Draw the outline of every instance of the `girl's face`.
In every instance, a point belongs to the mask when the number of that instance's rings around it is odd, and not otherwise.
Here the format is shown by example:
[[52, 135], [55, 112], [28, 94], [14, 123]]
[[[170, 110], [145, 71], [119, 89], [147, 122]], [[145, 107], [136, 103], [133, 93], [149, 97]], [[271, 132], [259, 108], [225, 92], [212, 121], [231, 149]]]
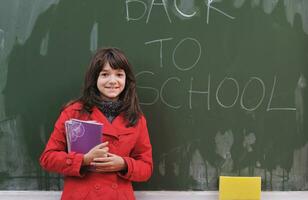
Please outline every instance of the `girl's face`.
[[126, 76], [125, 71], [122, 69], [112, 69], [109, 64], [110, 63], [106, 63], [103, 68], [101, 72], [99, 74], [97, 81], [97, 87], [100, 93], [103, 100], [110, 101], [117, 101], [119, 97], [119, 96], [124, 89], [125, 88]]

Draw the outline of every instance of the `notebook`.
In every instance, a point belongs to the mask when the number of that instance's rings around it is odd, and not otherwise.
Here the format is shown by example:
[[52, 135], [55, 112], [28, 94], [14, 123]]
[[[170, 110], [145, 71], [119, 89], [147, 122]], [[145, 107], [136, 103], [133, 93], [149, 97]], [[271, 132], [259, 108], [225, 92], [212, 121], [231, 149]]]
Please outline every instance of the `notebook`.
[[95, 121], [87, 121], [75, 119], [71, 119], [65, 122], [65, 123], [68, 152], [86, 153], [94, 147], [101, 143], [102, 143], [102, 136], [103, 124], [99, 123]]

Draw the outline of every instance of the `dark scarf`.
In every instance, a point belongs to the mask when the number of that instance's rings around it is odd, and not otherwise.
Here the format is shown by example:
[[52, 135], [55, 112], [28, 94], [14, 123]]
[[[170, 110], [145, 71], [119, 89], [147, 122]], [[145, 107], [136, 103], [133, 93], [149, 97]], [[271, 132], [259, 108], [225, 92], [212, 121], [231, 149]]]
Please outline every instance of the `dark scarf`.
[[120, 112], [122, 105], [122, 101], [118, 101], [114, 102], [110, 101], [102, 101], [97, 105], [101, 112], [105, 115], [109, 122], [112, 122], [116, 116], [117, 117], [120, 113]]

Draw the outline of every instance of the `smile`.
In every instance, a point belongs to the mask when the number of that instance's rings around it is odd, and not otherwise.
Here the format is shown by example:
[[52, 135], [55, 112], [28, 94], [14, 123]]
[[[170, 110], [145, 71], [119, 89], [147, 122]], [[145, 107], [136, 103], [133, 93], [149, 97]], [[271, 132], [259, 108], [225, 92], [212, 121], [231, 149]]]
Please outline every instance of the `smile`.
[[118, 89], [120, 87], [104, 87], [107, 89]]

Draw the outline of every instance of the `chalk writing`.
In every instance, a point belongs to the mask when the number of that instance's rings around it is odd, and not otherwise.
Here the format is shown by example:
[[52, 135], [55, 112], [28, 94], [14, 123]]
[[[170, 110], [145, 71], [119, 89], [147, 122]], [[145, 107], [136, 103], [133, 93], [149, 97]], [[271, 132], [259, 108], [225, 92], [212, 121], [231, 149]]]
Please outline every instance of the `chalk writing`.
[[146, 23], [148, 23], [151, 12], [154, 5], [157, 6], [163, 6], [166, 14], [170, 23], [172, 23], [172, 22], [169, 15], [167, 8], [167, 6], [165, 2], [165, 0], [161, 0], [161, 3], [156, 3], [155, 0], [152, 0], [152, 2], [149, 9], [148, 15], [146, 21]]
[[[159, 99], [159, 90], [156, 90], [158, 89], [152, 87], [142, 86], [137, 85], [137, 88], [147, 90], [149, 90], [154, 93], [154, 97], [155, 96], [151, 102], [140, 102], [141, 105], [152, 105], [156, 103]], [[153, 76], [154, 74], [153, 72], [149, 71], [142, 71], [138, 73], [135, 74], [136, 78], [137, 78], [142, 75], [145, 74], [149, 74]]]
[[[184, 38], [178, 42], [173, 51], [172, 58], [173, 63], [176, 68], [181, 71], [186, 71], [190, 70], [196, 66], [201, 57], [202, 52], [202, 48], [200, 43], [197, 39], [189, 37], [185, 38]], [[196, 48], [198, 52], [197, 57], [192, 65], [188, 66], [179, 66], [179, 65], [176, 61], [176, 54], [177, 50], [180, 46], [184, 45], [183, 43], [187, 41], [187, 42], [189, 41], [196, 46]], [[160, 67], [163, 67], [163, 42], [168, 41], [174, 39], [170, 37], [171, 38], [166, 38], [153, 40], [143, 43], [146, 45], [156, 43], [160, 43], [159, 57], [160, 59]]]
[[[146, 13], [146, 10], [147, 6], [143, 1], [139, 0], [126, 0], [126, 17], [127, 21], [136, 21], [142, 19]], [[134, 17], [130, 17], [129, 10], [129, 4], [134, 3], [134, 2], [143, 5], [144, 9], [143, 13], [138, 17], [132, 18]]]
[[160, 54], [159, 58], [160, 56], [160, 67], [163, 67], [163, 41], [166, 41], [174, 39], [172, 38], [165, 38], [163, 39], [159, 39], [146, 42], [145, 41], [145, 45], [146, 45], [158, 42], [160, 43], [160, 53], [158, 54]]
[[276, 108], [271, 107], [273, 97], [274, 97], [275, 88], [276, 88], [277, 77], [275, 76], [274, 76], [272, 89], [271, 92], [270, 97], [267, 108], [267, 111], [276, 110], [287, 110], [294, 111], [297, 109], [293, 107], [279, 107], [281, 108], [275, 107]]
[[[216, 93], [216, 99], [219, 105], [225, 108], [230, 108], [234, 106], [237, 101], [237, 100], [239, 96], [239, 85], [237, 81], [233, 78], [225, 77], [220, 83], [217, 88]], [[234, 101], [231, 105], [224, 105], [219, 98], [219, 93], [220, 89], [222, 86], [226, 81], [231, 81], [235, 84], [237, 93]]]
[[195, 10], [193, 13], [189, 14], [185, 13], [179, 9], [179, 7], [177, 5], [177, 0], [174, 0], [174, 6], [177, 12], [181, 15], [187, 18], [190, 18], [194, 16], [194, 14], [195, 16], [197, 12]]
[[172, 80], [175, 80], [179, 82], [182, 81], [177, 77], [171, 77], [169, 78], [162, 84], [160, 92], [160, 96], [162, 103], [163, 103], [169, 107], [172, 108], [177, 109], [181, 107], [182, 106], [178, 105], [177, 106], [169, 104], [165, 99], [163, 93], [164, 95], [164, 89], [168, 83]]
[[[151, 0], [149, 7], [144, 1], [140, 0], [127, 0], [125, 1], [126, 13], [126, 20], [129, 21], [137, 21], [143, 19], [147, 12], [146, 20], [145, 18], [145, 22], [147, 25], [150, 20], [151, 15], [154, 9], [162, 9], [169, 23], [173, 23], [172, 22], [168, 9], [168, 5], [166, 1], [167, 0]], [[204, 0], [206, 1], [201, 1], [206, 5], [202, 5], [202, 8], [205, 8], [206, 12], [206, 20], [207, 24], [209, 24], [210, 18], [210, 10], [213, 10], [232, 20], [236, 18], [219, 9], [213, 6], [214, 3], [217, 3], [213, 0]], [[194, 10], [190, 12], [192, 13], [187, 13], [187, 11], [184, 11], [185, 6], [182, 7], [178, 5], [178, 0], [173, 0], [173, 4], [174, 8], [173, 10], [174, 14], [180, 17], [190, 18], [190, 19], [196, 16], [198, 16], [197, 14], [198, 8], [194, 8]], [[136, 9], [136, 8], [140, 8], [141, 5], [143, 11], [140, 13], [135, 13], [140, 11], [140, 9]], [[133, 17], [132, 12], [135, 12]], [[181, 6], [183, 3], [183, 1], [181, 1]], [[132, 8], [134, 5], [134, 9]]]
[[[173, 51], [173, 53], [172, 57], [173, 63], [178, 70], [183, 71], [187, 71], [192, 69], [198, 62], [201, 56], [201, 45], [199, 41], [193, 38], [185, 38], [181, 40], [176, 46]], [[194, 63], [190, 66], [186, 67], [187, 66], [179, 66], [176, 62], [175, 57], [176, 51], [182, 43], [186, 42], [184, 41], [191, 41], [197, 45], [198, 50], [198, 54], [197, 58]]]
[[[217, 87], [215, 92], [216, 96], [216, 103], [222, 107], [228, 109], [233, 108], [239, 101], [240, 108], [247, 111], [252, 111], [256, 110], [264, 103], [266, 90], [266, 86], [264, 82], [261, 78], [257, 77], [250, 77], [248, 81], [244, 84], [242, 92], [240, 89], [240, 84], [235, 78], [231, 77], [224, 77], [219, 83]], [[171, 87], [169, 84], [175, 81], [178, 83], [176, 88], [184, 88], [185, 82], [182, 82], [180, 77], [174, 76], [168, 78], [164, 81], [159, 89], [154, 87], [146, 86], [142, 86], [138, 85], [137, 87], [144, 90], [149, 90], [149, 92], [154, 93], [154, 97], [151, 101], [147, 102], [143, 102], [141, 98], [141, 104], [146, 105], [152, 105], [156, 103], [160, 100], [163, 104], [172, 109], [179, 109], [183, 107], [185, 103], [178, 105], [174, 105], [169, 102], [166, 97], [170, 95], [174, 97], [169, 99], [177, 99], [172, 92], [166, 92], [168, 86]], [[190, 78], [189, 89], [187, 92], [188, 94], [188, 101], [187, 105], [189, 109], [193, 109], [193, 97], [197, 95], [205, 95], [207, 104], [207, 110], [210, 110], [212, 102], [210, 102], [212, 92], [210, 91], [215, 90], [212, 85], [211, 75], [208, 74], [207, 83], [204, 90], [198, 90], [193, 87], [194, 76]], [[232, 82], [235, 84], [229, 84], [229, 87], [233, 85], [236, 91], [234, 95], [234, 101], [229, 105], [224, 105], [223, 100], [222, 86], [227, 82]], [[270, 96], [268, 100], [267, 111], [274, 110], [289, 111], [293, 111], [297, 108], [287, 107], [277, 107], [275, 108], [271, 107], [272, 101], [276, 87], [277, 78], [275, 75], [273, 78], [273, 83]], [[244, 102], [249, 102], [250, 98], [245, 95], [248, 91], [257, 91], [258, 88], [262, 88], [256, 104], [250, 107]], [[139, 80], [143, 75], [150, 74], [153, 79], [155, 80], [147, 81], [147, 83], [155, 82], [156, 75], [150, 71], [141, 71], [136, 75]], [[257, 83], [258, 87], [256, 86], [253, 87], [251, 86], [253, 82]], [[257, 92], [254, 93], [258, 94]]]
[[[256, 77], [251, 77], [247, 83], [245, 84], [241, 97], [240, 102], [241, 106], [244, 110], [251, 111], [256, 110], [261, 104], [265, 96], [265, 85], [264, 83], [260, 78]], [[244, 95], [249, 85], [253, 80], [254, 82], [254, 80], [258, 81], [261, 84], [262, 88], [262, 95], [259, 102], [255, 107], [251, 108], [247, 108], [244, 104]]]
[[206, 17], [207, 24], [209, 24], [210, 10], [211, 9], [212, 9], [218, 12], [231, 19], [235, 19], [236, 18], [232, 16], [212, 6], [212, 2], [213, 4], [214, 0], [207, 0], [207, 5], [206, 3], [207, 9], [207, 19]]
[[190, 88], [188, 92], [189, 94], [189, 108], [192, 109], [192, 95], [195, 94], [203, 94], [207, 95], [207, 109], [210, 110], [210, 88], [211, 78], [210, 74], [208, 74], [208, 78], [207, 89], [206, 91], [194, 90], [193, 89], [193, 82], [194, 78], [192, 76], [190, 83]]

